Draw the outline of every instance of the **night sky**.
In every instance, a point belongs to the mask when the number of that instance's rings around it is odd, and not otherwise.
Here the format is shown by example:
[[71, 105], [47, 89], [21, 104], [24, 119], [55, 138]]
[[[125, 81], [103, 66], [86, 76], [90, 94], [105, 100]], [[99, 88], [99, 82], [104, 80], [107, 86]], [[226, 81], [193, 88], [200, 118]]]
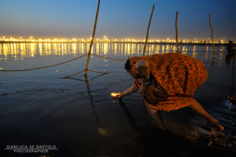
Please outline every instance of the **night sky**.
[[[175, 39], [175, 21], [176, 11], [179, 11], [178, 27], [179, 29], [179, 39], [206, 39], [211, 37], [211, 33], [209, 23], [209, 13], [211, 13], [211, 21], [214, 31], [214, 39], [221, 39], [224, 37], [228, 39], [236, 39], [236, 0], [115, 0], [101, 0], [100, 9], [98, 19], [96, 34], [95, 38], [101, 38], [105, 35], [109, 38], [135, 38], [144, 39], [146, 35], [146, 31], [152, 9], [152, 5], [155, 4], [155, 9], [150, 30], [149, 39], [164, 39], [168, 38]], [[32, 36], [36, 38], [87, 38], [91, 37], [97, 8], [98, 0], [54, 0], [5, 0], [0, 2], [0, 36], [13, 37], [19, 38], [21, 35], [24, 39]]]

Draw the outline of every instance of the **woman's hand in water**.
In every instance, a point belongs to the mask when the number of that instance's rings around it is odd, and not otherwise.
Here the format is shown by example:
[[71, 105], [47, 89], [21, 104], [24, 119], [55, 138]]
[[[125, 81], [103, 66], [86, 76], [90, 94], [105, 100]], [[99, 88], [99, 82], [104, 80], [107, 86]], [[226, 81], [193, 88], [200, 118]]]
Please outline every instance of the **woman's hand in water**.
[[116, 93], [111, 93], [111, 96], [114, 98], [120, 98], [133, 93], [137, 91], [138, 89], [138, 88], [134, 83], [131, 87], [122, 92]]
[[117, 98], [119, 98], [123, 97], [122, 92], [119, 92], [117, 96]]
[[121, 93], [123, 93], [124, 92], [120, 92], [118, 93], [111, 93], [112, 98], [120, 98], [125, 95]]

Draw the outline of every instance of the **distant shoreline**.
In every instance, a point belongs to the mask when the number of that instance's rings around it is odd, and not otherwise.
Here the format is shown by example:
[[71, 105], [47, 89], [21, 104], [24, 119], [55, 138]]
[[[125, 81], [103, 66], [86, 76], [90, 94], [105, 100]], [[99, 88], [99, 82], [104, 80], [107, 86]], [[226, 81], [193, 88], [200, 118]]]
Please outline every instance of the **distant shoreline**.
[[[66, 42], [41, 42], [25, 41], [0, 41], [0, 43], [91, 43], [89, 42], [74, 42], [70, 41]], [[114, 42], [93, 42], [96, 43], [117, 43], [121, 44], [119, 43], [128, 44], [126, 43], [131, 44], [145, 44], [145, 42], [129, 42], [125, 41], [125, 42], [120, 41], [116, 42], [118, 41]], [[178, 45], [212, 45], [212, 43], [185, 43], [182, 42], [178, 43]], [[176, 45], [176, 43], [168, 42], [149, 42], [146, 44], [163, 44]], [[215, 46], [226, 46], [227, 44], [228, 43], [221, 44], [223, 43], [214, 43]], [[233, 46], [236, 46], [236, 44], [233, 44]]]

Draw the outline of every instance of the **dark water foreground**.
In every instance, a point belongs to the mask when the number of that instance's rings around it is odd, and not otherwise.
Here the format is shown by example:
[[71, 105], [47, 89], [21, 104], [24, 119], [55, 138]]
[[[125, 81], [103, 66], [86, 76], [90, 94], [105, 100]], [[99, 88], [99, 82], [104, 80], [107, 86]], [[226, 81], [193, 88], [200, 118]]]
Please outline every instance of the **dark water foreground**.
[[[122, 91], [132, 85], [134, 81], [124, 70], [124, 61], [109, 60], [93, 56], [90, 62], [90, 69], [111, 73], [103, 75], [89, 71], [87, 79], [81, 74], [65, 79], [60, 78], [79, 72], [85, 68], [86, 57], [75, 61], [51, 68], [32, 71], [16, 72], [0, 72], [0, 152], [1, 156], [99, 156], [122, 157], [136, 156], [140, 157], [149, 156], [207, 156], [211, 157], [224, 156], [235, 156], [236, 120], [236, 106], [227, 100], [227, 95], [234, 96], [235, 88], [235, 73], [233, 57], [228, 55], [223, 46], [215, 47], [215, 62], [208, 61], [205, 65], [208, 71], [209, 78], [195, 93], [196, 100], [225, 127], [225, 131], [214, 135], [206, 129], [200, 127], [197, 122], [205, 122], [203, 118], [187, 108], [162, 114], [169, 131], [163, 131], [158, 128], [146, 109], [140, 95], [136, 92], [119, 100], [110, 98], [110, 93]], [[65, 61], [87, 53], [89, 44], [16, 44], [0, 44], [0, 69], [18, 69], [38, 67]], [[143, 44], [94, 44], [93, 53], [119, 59], [125, 59], [129, 56], [142, 55]], [[205, 62], [211, 59], [211, 46], [181, 46], [180, 49], [183, 53]], [[148, 45], [147, 55], [173, 52], [175, 46], [165, 45]], [[49, 152], [27, 153], [19, 151], [30, 146], [39, 150], [47, 150]], [[5, 149], [14, 147], [15, 151]]]

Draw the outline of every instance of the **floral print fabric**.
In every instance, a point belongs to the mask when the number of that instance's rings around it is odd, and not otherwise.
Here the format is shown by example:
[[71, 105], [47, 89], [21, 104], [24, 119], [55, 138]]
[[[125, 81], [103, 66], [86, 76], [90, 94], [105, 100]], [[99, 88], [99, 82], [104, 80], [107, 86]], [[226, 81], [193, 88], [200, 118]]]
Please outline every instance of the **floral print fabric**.
[[[170, 111], [179, 109], [187, 106], [191, 104], [196, 101], [193, 97], [195, 90], [201, 86], [205, 81], [207, 77], [207, 72], [204, 64], [200, 61], [198, 59], [177, 53], [170, 53], [166, 54], [160, 54], [142, 57], [130, 57], [130, 64], [133, 65], [140, 60], [145, 60], [149, 61], [151, 69], [151, 73], [154, 78], [144, 94], [143, 97], [146, 103], [153, 108], [159, 111]], [[142, 84], [140, 79], [136, 79], [135, 83], [138, 88], [140, 88]]]

